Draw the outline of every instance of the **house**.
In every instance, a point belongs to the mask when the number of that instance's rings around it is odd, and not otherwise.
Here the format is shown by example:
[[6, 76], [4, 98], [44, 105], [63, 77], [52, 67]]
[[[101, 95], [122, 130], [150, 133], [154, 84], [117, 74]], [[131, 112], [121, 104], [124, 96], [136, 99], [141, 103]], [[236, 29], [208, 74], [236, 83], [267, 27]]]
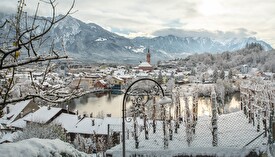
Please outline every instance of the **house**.
[[119, 77], [115, 76], [113, 76], [111, 80], [111, 84], [116, 85], [123, 85], [124, 84], [124, 80]]
[[107, 88], [108, 84], [105, 80], [102, 79], [97, 81], [96, 82], [94, 85], [95, 88]]
[[132, 82], [133, 78], [133, 76], [128, 74], [126, 74], [119, 76], [119, 77], [124, 80], [124, 84], [128, 84]]
[[64, 113], [75, 114], [72, 112], [61, 108], [57, 108], [48, 106], [43, 106], [33, 113], [30, 114], [24, 118], [23, 118], [27, 123], [27, 124], [31, 122], [43, 124], [49, 124], [51, 122], [61, 114]]
[[72, 81], [71, 86], [71, 88], [82, 88], [86, 90], [92, 89], [94, 86], [94, 85], [97, 81], [102, 79], [103, 77], [99, 74], [85, 74], [85, 76], [83, 76], [79, 75], [78, 78], [76, 78]]
[[242, 74], [247, 74], [249, 71], [249, 66], [245, 64], [243, 65], [242, 66], [240, 70]]
[[61, 125], [62, 129], [63, 127], [64, 129], [67, 134], [69, 140], [72, 141], [73, 141], [76, 135], [74, 134], [76, 133], [70, 133], [70, 129], [71, 131], [75, 126], [81, 119], [80, 115], [64, 113], [61, 113], [57, 118], [52, 121], [52, 123], [56, 124]]
[[104, 119], [96, 118], [84, 117], [80, 119], [74, 126], [74, 127], [69, 128], [67, 132], [70, 133], [77, 134], [81, 134], [85, 137], [87, 137], [85, 138], [92, 136], [90, 135], [96, 134], [96, 131], [101, 124], [103, 120]]
[[[1, 122], [2, 126], [10, 128], [13, 127], [17, 128], [18, 125], [15, 125], [21, 122], [16, 120], [18, 120], [23, 117], [27, 115], [32, 112], [36, 111], [39, 108], [38, 105], [31, 100], [26, 100], [16, 103], [15, 105], [9, 104], [3, 109], [4, 113], [4, 115], [0, 120], [0, 124]], [[21, 123], [23, 126], [25, 125]], [[15, 123], [16, 121], [18, 122], [16, 123]], [[20, 126], [19, 128], [21, 128]]]

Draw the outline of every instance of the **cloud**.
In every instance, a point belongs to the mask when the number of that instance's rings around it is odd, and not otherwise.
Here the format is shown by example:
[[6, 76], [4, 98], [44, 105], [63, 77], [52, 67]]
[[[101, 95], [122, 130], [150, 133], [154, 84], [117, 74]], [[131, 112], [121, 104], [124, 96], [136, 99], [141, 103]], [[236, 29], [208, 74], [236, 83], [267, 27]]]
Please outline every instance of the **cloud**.
[[[273, 40], [275, 35], [273, 30], [275, 23], [275, 18], [273, 18], [275, 11], [274, 7], [275, 1], [273, 0], [231, 0], [227, 1], [215, 0], [174, 0], [170, 1], [164, 0], [100, 0], [96, 1], [86, 0], [76, 0], [74, 9], [79, 11], [72, 15], [72, 16], [86, 22], [90, 22], [95, 23], [105, 28], [117, 28], [119, 33], [125, 33], [132, 36], [139, 34], [143, 34], [147, 36], [148, 34], [155, 35], [164, 35], [171, 34], [185, 36], [206, 36], [227, 38], [228, 37], [239, 37], [256, 36], [257, 38], [264, 39]], [[26, 0], [26, 8], [30, 16], [33, 15], [38, 1], [40, 2], [39, 15], [46, 16], [50, 16], [51, 12], [49, 7], [44, 7], [42, 0]], [[16, 14], [17, 1], [5, 0], [0, 0], [1, 11], [7, 13], [11, 12]], [[68, 10], [72, 0], [56, 0], [57, 4], [57, 14], [63, 14]], [[131, 30], [132, 32], [124, 31], [122, 30]]]
[[186, 23], [182, 23], [181, 20], [182, 19], [171, 19], [173, 20], [169, 20], [164, 26], [171, 28], [180, 28], [184, 26], [185, 24]]
[[257, 32], [246, 30], [248, 29], [242, 28], [238, 28], [231, 31], [223, 31], [219, 30], [213, 31], [209, 31], [204, 29], [192, 30], [180, 29], [170, 28], [166, 28], [168, 29], [163, 29], [153, 32], [152, 35], [157, 36], [162, 36], [173, 35], [181, 37], [208, 37], [218, 39], [238, 38], [244, 38], [254, 36], [258, 33]]

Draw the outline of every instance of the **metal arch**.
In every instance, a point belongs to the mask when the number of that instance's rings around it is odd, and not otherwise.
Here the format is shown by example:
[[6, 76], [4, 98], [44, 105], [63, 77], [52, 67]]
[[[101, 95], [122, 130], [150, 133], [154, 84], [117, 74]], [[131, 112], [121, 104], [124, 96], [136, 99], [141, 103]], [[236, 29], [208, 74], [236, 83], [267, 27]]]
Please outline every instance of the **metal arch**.
[[160, 90], [161, 88], [161, 93], [164, 98], [164, 91], [160, 84], [156, 81], [152, 79], [148, 78], [142, 78], [140, 79], [139, 79], [135, 81], [129, 86], [125, 92], [123, 99], [122, 110], [122, 144], [123, 146], [122, 151], [123, 151], [122, 153], [123, 157], [126, 157], [125, 150], [125, 121], [126, 115], [125, 117], [126, 111], [126, 100], [128, 93], [131, 89], [133, 85], [141, 81], [151, 81], [155, 83], [159, 88]]

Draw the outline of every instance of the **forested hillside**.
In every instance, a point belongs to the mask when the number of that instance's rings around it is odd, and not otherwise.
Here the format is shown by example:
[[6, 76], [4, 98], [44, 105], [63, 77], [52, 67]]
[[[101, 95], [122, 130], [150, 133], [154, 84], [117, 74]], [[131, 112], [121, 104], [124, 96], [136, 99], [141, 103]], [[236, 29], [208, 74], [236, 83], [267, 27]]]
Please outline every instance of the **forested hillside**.
[[264, 51], [261, 45], [254, 43], [251, 44], [247, 44], [245, 48], [234, 52], [226, 52], [214, 54], [207, 53], [191, 55], [184, 59], [180, 59], [179, 63], [183, 65], [186, 65], [190, 67], [197, 67], [199, 71], [200, 70], [205, 70], [209, 67], [212, 67], [225, 70], [228, 69], [234, 69], [238, 70], [241, 66], [246, 64], [247, 65], [252, 68], [257, 68], [260, 70], [268, 72], [275, 72], [275, 51], [273, 50], [268, 51]]

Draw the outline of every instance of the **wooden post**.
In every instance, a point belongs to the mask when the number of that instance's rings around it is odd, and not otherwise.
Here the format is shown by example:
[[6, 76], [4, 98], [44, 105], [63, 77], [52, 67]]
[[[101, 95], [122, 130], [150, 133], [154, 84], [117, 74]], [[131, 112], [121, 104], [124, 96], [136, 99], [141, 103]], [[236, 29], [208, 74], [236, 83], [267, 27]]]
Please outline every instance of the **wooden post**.
[[161, 112], [162, 116], [160, 117], [162, 117], [163, 129], [163, 134], [164, 138], [163, 136], [164, 142], [163, 140], [164, 144], [164, 149], [167, 149], [168, 147], [168, 141], [166, 129], [166, 110], [164, 106], [165, 105], [161, 105]]
[[134, 129], [134, 133], [135, 147], [137, 150], [139, 147], [138, 135], [137, 130], [138, 132], [137, 127], [137, 118], [136, 118], [138, 110], [136, 102], [135, 105], [133, 106], [135, 106], [133, 115]]
[[258, 109], [257, 116], [257, 132], [261, 131], [260, 130], [260, 117], [261, 111], [262, 110]]
[[266, 108], [263, 112], [263, 125], [265, 133], [264, 132], [264, 137], [267, 137], [267, 122], [266, 121], [267, 117], [267, 113]]
[[145, 136], [145, 140], [148, 140], [149, 138], [147, 127], [147, 114], [145, 112], [145, 104], [142, 104], [143, 116], [144, 130]]
[[197, 93], [196, 93], [194, 94], [193, 95], [193, 123], [192, 128], [194, 135], [195, 133], [195, 128], [197, 123], [198, 109], [198, 102], [197, 98], [198, 100]]
[[152, 114], [153, 118], [152, 116], [153, 122], [153, 133], [156, 133], [156, 101], [154, 96], [153, 101], [153, 116]]
[[188, 146], [190, 146], [192, 141], [192, 130], [191, 119], [192, 121], [191, 116], [189, 106], [188, 100], [186, 95], [184, 98], [185, 104], [185, 111], [186, 127], [186, 135]]
[[213, 147], [217, 147], [218, 145], [218, 133], [217, 118], [216, 100], [216, 94], [214, 90], [213, 90], [211, 94], [212, 113], [212, 120], [211, 118], [212, 124], [212, 145]]

